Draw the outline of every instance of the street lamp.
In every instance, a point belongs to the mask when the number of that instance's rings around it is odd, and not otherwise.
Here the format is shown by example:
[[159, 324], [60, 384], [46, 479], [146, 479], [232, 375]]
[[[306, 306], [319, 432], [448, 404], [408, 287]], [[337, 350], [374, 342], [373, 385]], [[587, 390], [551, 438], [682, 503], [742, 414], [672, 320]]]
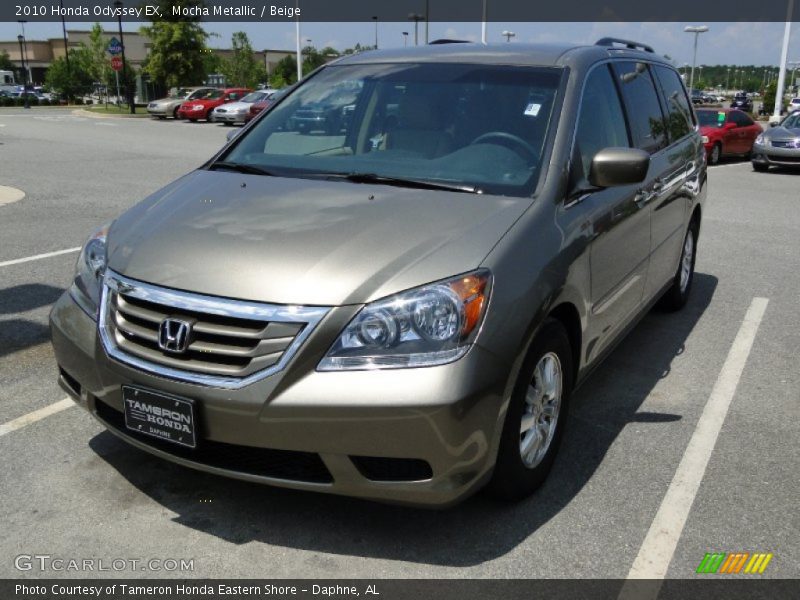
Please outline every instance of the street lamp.
[[19, 43], [20, 51], [20, 58], [24, 79], [24, 108], [29, 109], [30, 107], [28, 93], [28, 77], [26, 69], [25, 60], [25, 56], [23, 52], [24, 36], [20, 34], [17, 38]]
[[114, 5], [117, 10], [118, 20], [118, 30], [120, 38], [122, 61], [122, 70], [126, 93], [126, 97], [129, 105], [130, 114], [135, 114], [135, 104], [134, 93], [129, 84], [128, 69], [125, 52], [125, 48], [124, 39], [121, 21], [123, 3], [122, 0], [115, 0]]
[[407, 44], [409, 32], [405, 31], [402, 32], [402, 34], [404, 42], [404, 47], [407, 47]]
[[419, 21], [425, 20], [424, 16], [417, 13], [409, 13], [408, 20], [413, 21], [415, 26], [414, 29], [414, 45], [417, 46], [418, 44], [418, 25]]
[[501, 35], [506, 37], [507, 43], [508, 41], [509, 43], [511, 38], [516, 36], [515, 32], [507, 30], [503, 30], [505, 31], [502, 31]]
[[698, 38], [700, 34], [709, 31], [709, 27], [704, 25], [700, 26], [688, 26], [684, 28], [684, 31], [688, 33], [695, 33], [694, 44], [694, 48], [692, 68], [690, 80], [690, 90], [694, 89], [694, 73], [695, 69], [697, 52]]
[[375, 48], [377, 51], [378, 47], [378, 16], [372, 16], [372, 20], [374, 20], [375, 24]]

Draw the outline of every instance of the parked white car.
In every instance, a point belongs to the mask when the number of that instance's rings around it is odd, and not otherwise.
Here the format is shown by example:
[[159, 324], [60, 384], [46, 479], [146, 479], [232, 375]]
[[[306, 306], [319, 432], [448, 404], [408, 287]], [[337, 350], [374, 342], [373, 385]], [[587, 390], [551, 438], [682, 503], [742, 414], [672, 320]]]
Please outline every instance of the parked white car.
[[249, 111], [251, 104], [269, 97], [271, 90], [260, 90], [249, 93], [239, 101], [220, 105], [213, 110], [210, 121], [219, 122], [227, 125], [231, 125], [239, 123], [244, 124], [246, 115]]

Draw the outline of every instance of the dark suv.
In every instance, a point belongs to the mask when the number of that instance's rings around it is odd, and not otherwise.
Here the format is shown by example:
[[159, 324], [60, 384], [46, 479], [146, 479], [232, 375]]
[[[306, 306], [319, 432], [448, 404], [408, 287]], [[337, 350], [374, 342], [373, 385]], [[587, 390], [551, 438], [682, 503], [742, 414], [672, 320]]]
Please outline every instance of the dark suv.
[[734, 97], [731, 103], [731, 108], [741, 110], [748, 113], [752, 112], [753, 108], [752, 100], [748, 97], [746, 93], [737, 93]]
[[452, 504], [485, 485], [505, 498], [522, 498], [540, 485], [550, 469], [567, 422], [570, 394], [640, 317], [660, 300], [666, 309], [681, 309], [690, 293], [706, 183], [705, 154], [687, 92], [676, 70], [648, 46], [605, 38], [590, 47], [452, 44], [362, 53], [325, 65], [258, 117], [206, 164], [152, 195], [91, 235], [79, 259], [73, 285], [51, 311], [52, 336], [63, 388], [116, 436], [159, 457], [213, 473], [282, 486], [422, 505]]

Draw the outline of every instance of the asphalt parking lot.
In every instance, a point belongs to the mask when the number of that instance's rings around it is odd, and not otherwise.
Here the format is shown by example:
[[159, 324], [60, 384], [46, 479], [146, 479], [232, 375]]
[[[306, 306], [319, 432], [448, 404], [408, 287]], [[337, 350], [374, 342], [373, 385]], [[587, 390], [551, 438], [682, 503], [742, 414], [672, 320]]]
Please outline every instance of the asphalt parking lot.
[[[0, 185], [21, 189], [26, 197], [0, 206], [0, 492], [0, 577], [81, 577], [87, 573], [18, 571], [14, 563], [17, 555], [44, 554], [68, 558], [194, 559], [193, 573], [118, 571], [104, 576], [261, 577], [490, 577], [625, 578], [635, 565], [662, 564], [667, 577], [691, 578], [706, 552], [766, 552], [774, 555], [762, 578], [800, 578], [800, 409], [800, 318], [797, 307], [800, 284], [800, 172], [755, 173], [748, 162], [728, 161], [710, 169], [708, 201], [701, 232], [693, 295], [687, 308], [678, 314], [650, 313], [575, 395], [564, 445], [545, 487], [524, 503], [503, 506], [480, 495], [448, 511], [424, 511], [231, 481], [169, 464], [125, 445], [69, 402], [45, 410], [66, 398], [58, 386], [47, 326], [48, 309], [70, 282], [78, 248], [92, 229], [202, 162], [224, 143], [229, 128], [213, 124], [79, 116], [64, 110], [0, 110]], [[696, 488], [678, 483], [687, 518], [664, 510], [664, 499], [675, 492], [676, 472], [698, 475]], [[708, 465], [685, 464], [686, 448], [710, 443]], [[712, 400], [727, 410], [717, 414], [719, 433], [709, 432], [704, 409]], [[657, 537], [662, 524], [675, 534], [674, 544]]]

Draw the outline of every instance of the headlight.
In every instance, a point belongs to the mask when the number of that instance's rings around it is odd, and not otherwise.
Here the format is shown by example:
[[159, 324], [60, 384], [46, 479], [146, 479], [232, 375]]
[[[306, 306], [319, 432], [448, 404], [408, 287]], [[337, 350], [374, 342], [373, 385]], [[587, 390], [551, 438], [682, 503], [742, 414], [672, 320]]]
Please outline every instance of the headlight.
[[706, 136], [701, 136], [701, 141], [704, 145], [705, 144], [709, 143], [709, 138]]
[[759, 134], [755, 140], [755, 144], [762, 145], [766, 145], [766, 139], [764, 135], [765, 134]]
[[421, 367], [445, 364], [459, 359], [467, 352], [479, 329], [488, 301], [491, 277], [488, 271], [481, 270], [476, 272], [401, 293], [366, 305], [347, 326], [317, 367], [321, 371], [332, 371]]
[[106, 245], [106, 238], [110, 223], [95, 231], [88, 240], [81, 251], [76, 265], [74, 281], [70, 289], [70, 295], [85, 312], [96, 319], [99, 307], [102, 284], [107, 262]]

